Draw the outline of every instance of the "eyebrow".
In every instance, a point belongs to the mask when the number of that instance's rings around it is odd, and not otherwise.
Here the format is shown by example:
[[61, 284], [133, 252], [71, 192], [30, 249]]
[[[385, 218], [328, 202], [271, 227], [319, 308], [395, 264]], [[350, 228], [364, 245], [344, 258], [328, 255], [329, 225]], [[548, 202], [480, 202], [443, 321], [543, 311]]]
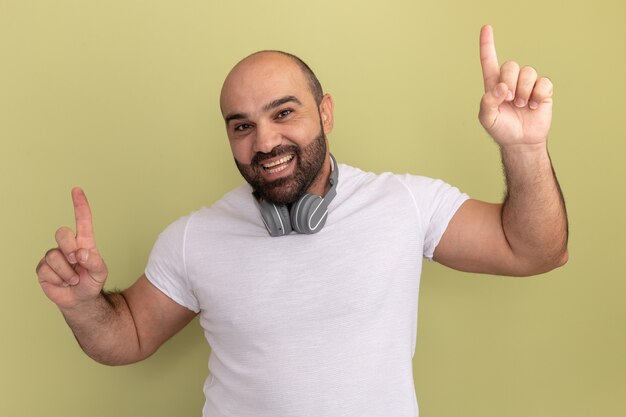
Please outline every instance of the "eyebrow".
[[[303, 105], [297, 97], [289, 95], [272, 101], [264, 105], [261, 109], [265, 112], [270, 111], [287, 103], [295, 103], [299, 105]], [[235, 113], [229, 114], [224, 118], [227, 125], [230, 121], [235, 120], [247, 119], [248, 115], [244, 113]]]
[[272, 101], [264, 106], [263, 107], [263, 111], [267, 112], [285, 104], [291, 102], [295, 103], [299, 105], [303, 105], [302, 104], [295, 96], [286, 96]]

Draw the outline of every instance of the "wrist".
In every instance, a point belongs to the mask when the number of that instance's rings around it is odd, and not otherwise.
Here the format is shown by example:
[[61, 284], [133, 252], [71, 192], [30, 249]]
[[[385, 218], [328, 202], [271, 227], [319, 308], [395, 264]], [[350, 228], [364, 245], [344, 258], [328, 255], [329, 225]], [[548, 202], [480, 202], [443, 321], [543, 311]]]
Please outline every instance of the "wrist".
[[106, 316], [107, 312], [115, 309], [114, 303], [101, 291], [98, 294], [91, 298], [75, 302], [71, 305], [58, 305], [58, 307], [68, 323], [92, 322], [95, 319], [99, 321], [104, 316]]
[[500, 151], [505, 168], [512, 164], [516, 166], [525, 166], [529, 165], [534, 166], [538, 165], [546, 164], [551, 165], [546, 142], [541, 143], [525, 144], [518, 144], [500, 145]]
[[516, 143], [498, 144], [502, 154], [521, 155], [529, 155], [527, 156], [537, 155], [543, 153], [547, 153], [547, 139], [542, 141], [529, 143]]

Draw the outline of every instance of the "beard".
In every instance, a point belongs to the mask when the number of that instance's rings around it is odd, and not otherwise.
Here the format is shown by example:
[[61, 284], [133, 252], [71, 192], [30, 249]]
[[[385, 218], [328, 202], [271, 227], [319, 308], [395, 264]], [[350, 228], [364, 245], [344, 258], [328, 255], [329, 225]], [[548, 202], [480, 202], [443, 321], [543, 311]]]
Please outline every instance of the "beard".
[[[235, 159], [235, 163], [244, 179], [251, 185], [258, 197], [266, 201], [279, 205], [288, 205], [297, 201], [314, 183], [321, 173], [326, 154], [326, 137], [322, 129], [317, 137], [309, 144], [304, 147], [300, 147], [296, 145], [282, 145], [275, 147], [270, 153], [256, 153], [250, 164], [243, 164]], [[266, 159], [288, 154], [295, 154], [296, 167], [291, 175], [269, 182], [265, 180], [261, 174], [263, 169], [262, 162]]]

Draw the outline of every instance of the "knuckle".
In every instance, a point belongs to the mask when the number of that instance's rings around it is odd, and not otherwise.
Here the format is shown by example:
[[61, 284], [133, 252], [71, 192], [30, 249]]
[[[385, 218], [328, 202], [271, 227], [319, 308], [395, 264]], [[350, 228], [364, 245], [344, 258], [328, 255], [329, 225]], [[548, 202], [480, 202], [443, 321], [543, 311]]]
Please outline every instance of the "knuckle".
[[69, 235], [67, 234], [72, 232], [71, 231], [68, 227], [64, 226], [62, 227], [60, 227], [55, 233], [55, 240], [58, 242], [63, 240]]
[[50, 267], [46, 264], [42, 264], [37, 271], [37, 275], [38, 279], [40, 282], [45, 281], [50, 279]]
[[541, 83], [542, 87], [550, 90], [553, 88], [553, 84], [549, 78], [547, 77], [541, 77], [538, 81], [538, 83]]
[[502, 66], [502, 70], [505, 71], [519, 71], [519, 65], [516, 61], [508, 60]]
[[533, 67], [524, 67], [520, 72], [520, 84], [527, 87], [532, 86], [534, 85], [537, 79], [537, 74]]
[[553, 85], [551, 81], [547, 78], [545, 77], [541, 77], [537, 82], [537, 88], [540, 93], [548, 96], [552, 96], [553, 92]]
[[43, 270], [47, 267], [47, 263], [46, 262], [45, 257], [41, 259], [36, 266], [35, 270], [36, 274], [40, 276], [43, 274]]
[[47, 263], [48, 262], [53, 259], [55, 253], [60, 249], [56, 248], [52, 248], [45, 252], [44, 259]]
[[526, 90], [528, 90], [530, 91], [535, 84], [536, 84], [534, 79], [530, 78], [521, 78], [518, 84], [518, 87], [520, 87]]
[[61, 258], [62, 256], [58, 248], [54, 248], [47, 251], [45, 257], [45, 261], [52, 269], [57, 270], [60, 268]]
[[38, 275], [38, 281], [40, 284], [47, 283], [54, 285], [59, 282], [59, 276], [47, 265], [41, 269]]
[[42, 261], [38, 266], [36, 270], [38, 278], [41, 280], [46, 280], [51, 278], [57, 275], [54, 271], [46, 262], [42, 260]]

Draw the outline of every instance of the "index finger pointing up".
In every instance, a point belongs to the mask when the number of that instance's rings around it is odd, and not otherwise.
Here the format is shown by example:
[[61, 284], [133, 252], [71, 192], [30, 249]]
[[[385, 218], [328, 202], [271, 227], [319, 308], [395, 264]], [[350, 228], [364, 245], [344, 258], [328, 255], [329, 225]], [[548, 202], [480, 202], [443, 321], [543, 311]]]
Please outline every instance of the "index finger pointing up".
[[498, 84], [500, 76], [500, 70], [496, 53], [493, 31], [492, 27], [490, 25], [486, 25], [481, 28], [480, 37], [480, 57], [484, 83], [485, 92], [490, 91]]
[[95, 242], [92, 221], [92, 216], [89, 204], [85, 195], [82, 189], [78, 187], [72, 189], [72, 197], [75, 215], [76, 225], [76, 237], [80, 246], [89, 249], [95, 246]]

